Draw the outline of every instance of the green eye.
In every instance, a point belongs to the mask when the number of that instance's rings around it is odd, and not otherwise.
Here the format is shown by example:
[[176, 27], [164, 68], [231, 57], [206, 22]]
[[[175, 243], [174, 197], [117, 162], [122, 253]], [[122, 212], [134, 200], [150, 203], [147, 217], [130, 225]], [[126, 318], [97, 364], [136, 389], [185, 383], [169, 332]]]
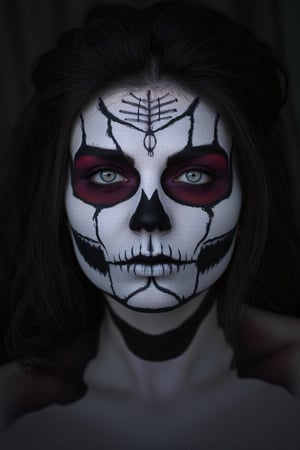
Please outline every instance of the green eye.
[[126, 181], [125, 177], [113, 170], [105, 169], [107, 170], [101, 170], [91, 176], [90, 179], [93, 183], [98, 184], [110, 184], [122, 181]]
[[176, 178], [175, 181], [180, 182], [194, 184], [206, 184], [210, 182], [211, 180], [211, 176], [204, 172], [200, 170], [190, 170], [185, 172]]

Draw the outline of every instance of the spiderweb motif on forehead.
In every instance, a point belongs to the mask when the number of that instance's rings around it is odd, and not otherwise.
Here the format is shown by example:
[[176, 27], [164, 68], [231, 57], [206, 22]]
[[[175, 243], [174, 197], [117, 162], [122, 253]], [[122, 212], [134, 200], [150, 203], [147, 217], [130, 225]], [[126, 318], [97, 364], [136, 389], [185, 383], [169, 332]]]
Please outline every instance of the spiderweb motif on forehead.
[[[169, 97], [169, 92], [160, 97], [153, 99], [151, 97], [151, 91], [149, 90], [144, 98], [138, 97], [132, 93], [128, 94], [128, 98], [122, 99], [122, 103], [128, 107], [125, 109], [120, 109], [119, 113], [125, 117], [123, 118], [118, 117], [109, 111], [101, 97], [99, 99], [99, 110], [109, 119], [109, 129], [111, 129], [111, 121], [119, 123], [135, 129], [145, 134], [143, 144], [150, 157], [154, 157], [154, 150], [157, 143], [157, 139], [155, 133], [169, 126], [184, 117], [192, 115], [199, 101], [199, 97], [195, 98], [185, 111], [177, 116], [174, 116], [178, 109], [171, 107], [179, 100]], [[154, 124], [164, 122], [156, 129]]]
[[151, 91], [148, 89], [146, 98], [138, 97], [132, 93], [129, 94], [132, 100], [122, 99], [122, 103], [126, 104], [130, 108], [118, 110], [121, 114], [127, 115], [123, 120], [133, 123], [133, 122], [143, 124], [146, 126], [144, 141], [144, 146], [147, 150], [150, 157], [154, 155], [154, 151], [157, 141], [153, 128], [153, 123], [165, 120], [173, 119], [173, 114], [177, 112], [177, 108], [168, 108], [168, 106], [172, 105], [178, 101], [177, 98], [164, 101], [170, 94], [168, 93], [155, 99], [151, 99]]
[[[156, 122], [161, 120], [172, 119], [172, 113], [177, 112], [176, 108], [163, 109], [163, 107], [169, 105], [173, 104], [178, 101], [177, 98], [163, 102], [162, 101], [171, 94], [168, 93], [155, 99], [151, 99], [151, 93], [150, 89], [147, 93], [147, 97], [145, 98], [138, 97], [132, 93], [128, 94], [134, 101], [130, 101], [122, 99], [122, 103], [132, 106], [136, 109], [135, 111], [119, 110], [120, 113], [131, 115], [131, 117], [126, 117], [124, 120], [134, 122], [146, 123], [149, 128]], [[165, 115], [170, 113], [171, 115]]]

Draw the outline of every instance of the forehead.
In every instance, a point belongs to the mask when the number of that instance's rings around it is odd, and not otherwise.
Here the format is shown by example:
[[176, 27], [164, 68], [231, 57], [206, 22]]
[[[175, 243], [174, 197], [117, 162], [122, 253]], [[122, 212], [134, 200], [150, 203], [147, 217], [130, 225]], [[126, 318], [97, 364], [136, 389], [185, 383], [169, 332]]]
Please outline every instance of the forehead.
[[156, 159], [166, 158], [186, 148], [188, 141], [193, 147], [212, 144], [216, 136], [219, 145], [229, 154], [231, 146], [231, 137], [222, 116], [217, 124], [217, 109], [205, 100], [173, 84], [167, 86], [130, 88], [121, 88], [108, 91], [95, 96], [83, 108], [79, 117], [75, 120], [71, 136], [70, 147], [71, 153], [74, 157], [84, 139], [86, 144], [92, 147], [115, 151], [119, 149], [135, 160], [139, 158], [145, 159], [149, 154], [149, 148], [154, 146], [152, 156], [156, 156]]

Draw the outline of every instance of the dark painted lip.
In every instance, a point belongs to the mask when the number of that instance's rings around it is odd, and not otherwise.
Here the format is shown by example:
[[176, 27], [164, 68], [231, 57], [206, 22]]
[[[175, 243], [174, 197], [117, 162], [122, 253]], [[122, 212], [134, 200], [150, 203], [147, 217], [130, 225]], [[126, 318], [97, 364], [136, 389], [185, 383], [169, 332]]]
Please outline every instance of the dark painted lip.
[[115, 261], [114, 263], [119, 265], [142, 264], [148, 265], [163, 264], [175, 264], [177, 265], [181, 263], [181, 261], [175, 259], [165, 255], [160, 255], [151, 257], [141, 256], [143, 255], [139, 255], [124, 261]]
[[181, 266], [181, 265], [185, 266], [189, 264], [197, 262], [194, 260], [177, 260], [166, 255], [160, 255], [153, 257], [148, 257], [140, 255], [137, 256], [126, 260], [121, 260], [117, 261], [109, 262], [114, 265], [125, 266], [133, 265], [135, 264], [148, 265], [148, 266], [160, 264], [165, 265], [172, 265]]

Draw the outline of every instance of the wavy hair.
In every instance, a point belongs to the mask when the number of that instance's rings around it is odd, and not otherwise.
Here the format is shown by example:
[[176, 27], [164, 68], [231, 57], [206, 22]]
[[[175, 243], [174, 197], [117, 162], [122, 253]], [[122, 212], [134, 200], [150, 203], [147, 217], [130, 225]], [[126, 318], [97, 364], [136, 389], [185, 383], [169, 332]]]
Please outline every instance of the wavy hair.
[[93, 8], [84, 25], [64, 34], [55, 48], [41, 57], [32, 75], [35, 93], [16, 126], [10, 148], [2, 152], [0, 197], [1, 215], [1, 328], [2, 360], [46, 356], [54, 348], [62, 346], [102, 319], [103, 295], [83, 276], [75, 258], [68, 230], [64, 204], [64, 197], [68, 168], [70, 130], [75, 118], [89, 98], [98, 92], [125, 83], [134, 85], [170, 79], [217, 104], [231, 131], [243, 193], [243, 204], [236, 247], [230, 265], [217, 285], [220, 317], [229, 340], [236, 351], [238, 347], [237, 330], [242, 304], [251, 304], [289, 314], [300, 315], [300, 305], [294, 292], [299, 292], [299, 257], [296, 251], [299, 235], [294, 224], [292, 199], [289, 194], [290, 178], [286, 162], [288, 149], [282, 145], [279, 114], [286, 97], [286, 86], [284, 73], [268, 46], [260, 41], [248, 30], [220, 13], [204, 7], [177, 2], [162, 2], [143, 9], [137, 9], [123, 5], [103, 5]]

